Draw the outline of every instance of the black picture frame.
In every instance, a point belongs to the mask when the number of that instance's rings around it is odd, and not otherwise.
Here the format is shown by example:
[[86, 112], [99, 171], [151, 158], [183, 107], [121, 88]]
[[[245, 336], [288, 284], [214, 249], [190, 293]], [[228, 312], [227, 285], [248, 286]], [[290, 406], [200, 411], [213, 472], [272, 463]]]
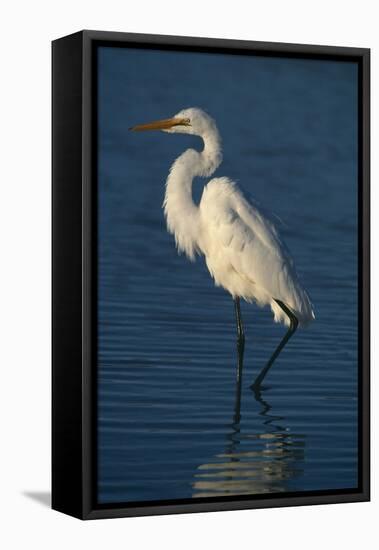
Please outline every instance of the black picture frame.
[[[370, 156], [370, 50], [361, 48], [273, 43], [91, 31], [82, 31], [54, 41], [52, 45], [53, 142], [52, 151], [53, 209], [52, 322], [52, 508], [82, 519], [89, 519], [288, 506], [366, 501], [370, 499], [370, 210], [369, 204]], [[277, 56], [357, 61], [359, 69], [359, 233], [359, 397], [359, 487], [355, 490], [323, 491], [278, 495], [265, 495], [185, 501], [166, 501], [126, 505], [96, 505], [96, 271], [97, 267], [96, 254], [97, 231], [96, 218], [96, 89], [95, 80], [97, 47], [99, 43], [170, 50], [189, 50], [201, 52], [223, 52], [251, 55]]]

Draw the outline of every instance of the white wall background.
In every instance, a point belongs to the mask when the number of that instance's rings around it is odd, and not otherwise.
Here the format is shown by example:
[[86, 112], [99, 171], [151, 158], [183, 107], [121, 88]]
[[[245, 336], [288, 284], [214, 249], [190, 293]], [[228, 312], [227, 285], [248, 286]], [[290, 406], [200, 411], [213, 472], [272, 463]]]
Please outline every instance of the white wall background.
[[[124, 31], [367, 47], [372, 47], [373, 148], [372, 170], [373, 202], [373, 277], [377, 272], [378, 202], [376, 157], [378, 124], [375, 101], [378, 91], [378, 26], [374, 1], [320, 0], [311, 3], [303, 0], [236, 0], [230, 1], [168, 0], [108, 1], [88, 0], [42, 1], [15, 0], [2, 5], [1, 45], [0, 124], [1, 155], [0, 174], [0, 240], [0, 340], [1, 372], [0, 395], [0, 543], [3, 548], [67, 549], [72, 548], [130, 548], [179, 549], [206, 548], [229, 549], [236, 546], [302, 549], [376, 547], [379, 506], [376, 497], [378, 455], [374, 449], [373, 503], [368, 503], [283, 509], [82, 522], [52, 511], [40, 501], [46, 501], [50, 482], [50, 105], [50, 40], [84, 28]], [[378, 401], [373, 395], [373, 426], [374, 448], [377, 442], [375, 435]], [[376, 319], [378, 291], [373, 288], [373, 319]], [[373, 323], [373, 337], [378, 327]], [[378, 350], [374, 339], [373, 352]]]

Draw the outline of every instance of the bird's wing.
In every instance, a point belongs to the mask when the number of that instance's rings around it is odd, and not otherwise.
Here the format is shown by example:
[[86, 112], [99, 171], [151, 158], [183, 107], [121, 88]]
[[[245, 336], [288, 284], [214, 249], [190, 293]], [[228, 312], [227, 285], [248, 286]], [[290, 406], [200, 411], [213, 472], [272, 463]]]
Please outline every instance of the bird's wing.
[[264, 215], [257, 206], [249, 202], [243, 193], [236, 184], [227, 178], [217, 178], [208, 183], [204, 191], [200, 205], [203, 221], [206, 225], [206, 232], [208, 236], [208, 248], [210, 252], [222, 249], [222, 255], [239, 275], [248, 279], [262, 291], [273, 298], [279, 299], [292, 306], [290, 298], [294, 293], [294, 287], [300, 288], [292, 259], [273, 222]]

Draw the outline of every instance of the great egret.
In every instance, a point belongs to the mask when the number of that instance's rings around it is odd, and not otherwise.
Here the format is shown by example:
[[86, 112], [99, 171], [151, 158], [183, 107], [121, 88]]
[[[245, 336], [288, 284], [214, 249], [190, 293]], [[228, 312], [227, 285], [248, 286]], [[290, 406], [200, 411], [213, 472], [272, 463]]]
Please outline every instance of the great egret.
[[200, 108], [189, 108], [181, 111], [171, 118], [134, 126], [130, 129], [134, 131], [161, 130], [168, 133], [189, 134], [199, 136], [204, 142], [203, 151], [188, 149], [178, 157], [171, 167], [167, 180], [163, 206], [169, 232], [174, 234], [177, 248], [193, 261], [197, 254], [204, 254], [207, 267], [217, 286], [221, 286], [230, 293], [234, 301], [237, 327], [237, 346], [239, 354], [238, 378], [240, 377], [245, 340], [240, 307], [240, 297], [249, 302], [254, 302], [261, 306], [270, 305], [275, 321], [284, 323], [289, 328], [273, 354], [252, 385], [253, 389], [258, 389], [271, 366], [298, 326], [304, 326], [314, 319], [312, 305], [305, 289], [301, 286], [291, 257], [273, 222], [253, 202], [248, 200], [235, 183], [226, 177], [218, 177], [211, 180], [204, 188], [199, 206], [195, 204], [192, 197], [192, 184], [194, 176], [210, 177], [222, 162], [221, 139], [215, 121]]

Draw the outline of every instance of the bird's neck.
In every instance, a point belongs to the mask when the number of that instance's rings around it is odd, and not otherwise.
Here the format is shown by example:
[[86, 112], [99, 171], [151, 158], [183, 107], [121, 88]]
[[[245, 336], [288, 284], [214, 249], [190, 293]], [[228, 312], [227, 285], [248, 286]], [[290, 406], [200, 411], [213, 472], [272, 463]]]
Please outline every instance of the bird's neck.
[[194, 203], [192, 195], [192, 185], [194, 177], [208, 177], [213, 174], [222, 161], [221, 139], [217, 129], [213, 129], [201, 136], [204, 142], [204, 149], [200, 152], [189, 149], [179, 156], [173, 164], [167, 179], [165, 197], [163, 205], [166, 218], [168, 231], [174, 234], [178, 249], [186, 254], [190, 259], [194, 259], [196, 252], [199, 252], [199, 240], [200, 220], [199, 207]]

